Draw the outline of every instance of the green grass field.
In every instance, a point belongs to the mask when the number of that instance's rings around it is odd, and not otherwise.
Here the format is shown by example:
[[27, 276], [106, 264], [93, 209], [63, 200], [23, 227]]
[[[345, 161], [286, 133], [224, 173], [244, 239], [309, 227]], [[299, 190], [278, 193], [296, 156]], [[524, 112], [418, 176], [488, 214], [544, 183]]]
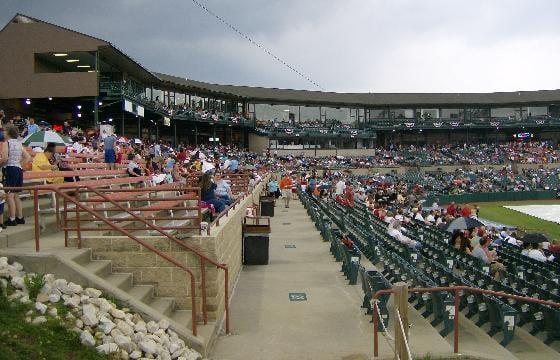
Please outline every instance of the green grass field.
[[554, 239], [560, 239], [560, 225], [555, 223], [540, 219], [512, 210], [502, 207], [506, 205], [532, 205], [555, 204], [560, 204], [560, 201], [552, 201], [527, 201], [509, 202], [487, 203], [479, 203], [480, 209], [480, 217], [492, 221], [514, 226], [529, 232], [542, 232], [547, 234]]

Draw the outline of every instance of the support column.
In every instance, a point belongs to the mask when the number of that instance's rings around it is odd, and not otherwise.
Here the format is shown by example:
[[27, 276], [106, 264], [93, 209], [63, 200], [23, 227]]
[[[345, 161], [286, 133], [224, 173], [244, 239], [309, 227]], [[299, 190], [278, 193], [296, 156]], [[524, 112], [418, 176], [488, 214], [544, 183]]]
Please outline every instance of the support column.
[[143, 118], [138, 117], [137, 128], [137, 136], [140, 140], [141, 138], [141, 119]]
[[174, 146], [176, 147], [178, 146], [177, 135], [177, 120], [174, 120]]

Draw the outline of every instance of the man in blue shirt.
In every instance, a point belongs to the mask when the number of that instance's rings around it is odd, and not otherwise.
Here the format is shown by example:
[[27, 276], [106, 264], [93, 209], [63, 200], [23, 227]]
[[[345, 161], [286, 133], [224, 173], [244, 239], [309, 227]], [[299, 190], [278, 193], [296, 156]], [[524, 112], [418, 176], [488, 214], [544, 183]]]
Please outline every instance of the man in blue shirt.
[[236, 172], [238, 171], [239, 163], [237, 159], [233, 158], [232, 158], [230, 163], [229, 170], [232, 172]]
[[27, 128], [27, 135], [31, 135], [39, 131], [40, 129], [38, 125], [36, 123], [35, 125], [35, 120], [34, 118], [30, 118], [29, 121]]

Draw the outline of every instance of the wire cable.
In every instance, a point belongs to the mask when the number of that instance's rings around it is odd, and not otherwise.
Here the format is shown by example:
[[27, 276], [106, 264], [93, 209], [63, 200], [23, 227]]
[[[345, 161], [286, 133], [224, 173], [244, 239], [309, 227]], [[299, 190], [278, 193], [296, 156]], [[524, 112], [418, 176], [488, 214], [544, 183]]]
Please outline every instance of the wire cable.
[[321, 90], [326, 91], [323, 87], [309, 77], [281, 58], [273, 53], [262, 45], [254, 40], [252, 38], [241, 31], [236, 27], [214, 12], [203, 4], [196, 0], [191, 0], [193, 3], [207, 13], [215, 18], [229, 28], [248, 41], [252, 44], [259, 48], [275, 60], [283, 65], [295, 73], [302, 78]]

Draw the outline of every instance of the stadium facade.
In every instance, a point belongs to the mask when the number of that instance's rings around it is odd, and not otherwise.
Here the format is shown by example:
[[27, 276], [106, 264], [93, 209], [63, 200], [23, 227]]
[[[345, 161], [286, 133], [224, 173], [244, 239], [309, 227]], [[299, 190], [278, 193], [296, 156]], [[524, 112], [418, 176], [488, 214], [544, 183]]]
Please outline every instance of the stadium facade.
[[257, 150], [269, 147], [280, 149], [365, 149], [380, 145], [504, 141], [522, 137], [558, 141], [560, 137], [560, 90], [526, 91], [491, 93], [341, 93], [211, 84], [150, 71], [109, 42], [18, 13], [0, 32], [0, 71], [2, 82], [0, 86], [0, 109], [4, 109], [9, 117], [18, 115], [34, 117], [56, 123], [72, 121], [85, 128], [101, 123], [112, 123], [120, 134], [131, 137], [161, 138], [175, 142], [235, 144]]

